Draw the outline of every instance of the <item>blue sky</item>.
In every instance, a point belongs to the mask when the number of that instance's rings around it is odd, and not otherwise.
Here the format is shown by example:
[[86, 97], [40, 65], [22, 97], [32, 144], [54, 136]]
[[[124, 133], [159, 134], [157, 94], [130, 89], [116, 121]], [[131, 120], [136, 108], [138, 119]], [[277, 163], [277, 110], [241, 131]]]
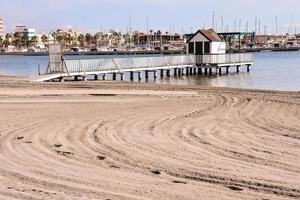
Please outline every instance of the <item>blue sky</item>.
[[[13, 31], [15, 25], [22, 24], [35, 28], [39, 31], [48, 32], [53, 29], [61, 27], [72, 26], [83, 32], [89, 31], [94, 32], [101, 30], [107, 30], [114, 28], [121, 30], [126, 31], [129, 23], [129, 16], [131, 16], [132, 29], [146, 31], [146, 20], [148, 15], [149, 21], [149, 28], [156, 30], [181, 32], [182, 28], [186, 33], [200, 28], [212, 26], [212, 13], [215, 12], [216, 24], [221, 28], [221, 15], [224, 19], [224, 27], [228, 24], [230, 32], [234, 29], [234, 21], [237, 20], [237, 30], [240, 22], [243, 30], [245, 29], [248, 20], [249, 28], [253, 31], [256, 17], [261, 20], [261, 26], [267, 26], [267, 32], [275, 32], [275, 16], [278, 16], [279, 32], [287, 32], [293, 17], [292, 28], [294, 32], [296, 26], [300, 33], [300, 12], [298, 11], [300, 6], [300, 0], [243, 0], [211, 0], [207, 1], [199, 0], [0, 0], [0, 14], [3, 18], [6, 26], [6, 31]], [[261, 28], [262, 33], [265, 28]]]

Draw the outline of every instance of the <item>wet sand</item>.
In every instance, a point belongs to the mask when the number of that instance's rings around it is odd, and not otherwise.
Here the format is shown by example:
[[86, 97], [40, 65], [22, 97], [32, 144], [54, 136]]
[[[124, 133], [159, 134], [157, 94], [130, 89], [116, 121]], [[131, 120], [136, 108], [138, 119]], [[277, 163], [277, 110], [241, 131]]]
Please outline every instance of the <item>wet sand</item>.
[[120, 82], [100, 82], [50, 83], [45, 84], [33, 83], [21, 78], [0, 77], [0, 199], [102, 199], [106, 200], [157, 199], [181, 200], [218, 199], [258, 199], [265, 200], [300, 199], [300, 92], [282, 92], [187, 86], [177, 86], [146, 84], [135, 84]]

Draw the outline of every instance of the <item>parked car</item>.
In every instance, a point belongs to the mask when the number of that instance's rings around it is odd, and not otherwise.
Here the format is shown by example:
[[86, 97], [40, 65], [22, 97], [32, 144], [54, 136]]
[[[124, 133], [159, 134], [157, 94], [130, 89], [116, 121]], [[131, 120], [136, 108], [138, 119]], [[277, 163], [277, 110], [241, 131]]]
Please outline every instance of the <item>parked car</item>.
[[93, 48], [89, 51], [94, 52], [98, 52], [98, 49], [97, 48]]
[[71, 51], [75, 52], [79, 52], [81, 50], [77, 47], [73, 47], [72, 49], [71, 47]]

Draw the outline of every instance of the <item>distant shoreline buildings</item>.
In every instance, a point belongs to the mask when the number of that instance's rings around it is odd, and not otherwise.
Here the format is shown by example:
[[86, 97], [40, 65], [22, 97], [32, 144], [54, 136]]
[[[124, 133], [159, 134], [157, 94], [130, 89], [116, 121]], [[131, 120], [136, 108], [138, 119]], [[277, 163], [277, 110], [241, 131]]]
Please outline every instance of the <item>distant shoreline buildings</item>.
[[[136, 50], [140, 51], [155, 50], [173, 50], [185, 52], [186, 48], [186, 41], [193, 36], [193, 33], [187, 34], [181, 34], [165, 32], [158, 30], [148, 30], [147, 33], [139, 31], [122, 32], [117, 30], [111, 30], [107, 32], [98, 32], [94, 34], [88, 33], [82, 33], [71, 27], [64, 28], [60, 28], [47, 34], [36, 32], [35, 28], [30, 28], [24, 25], [17, 25], [13, 33], [5, 33], [3, 20], [0, 16], [0, 51], [13, 52], [22, 52], [27, 51], [34, 52], [47, 51], [48, 45], [54, 41], [61, 43], [65, 51], [132, 51]], [[300, 47], [300, 34], [291, 35], [289, 34], [266, 34], [256, 35], [255, 32], [226, 32], [224, 33], [219, 33], [220, 37], [226, 42], [228, 49], [238, 50], [258, 48], [273, 48]]]
[[2, 17], [0, 17], [0, 37], [3, 37], [4, 35], [4, 26]]

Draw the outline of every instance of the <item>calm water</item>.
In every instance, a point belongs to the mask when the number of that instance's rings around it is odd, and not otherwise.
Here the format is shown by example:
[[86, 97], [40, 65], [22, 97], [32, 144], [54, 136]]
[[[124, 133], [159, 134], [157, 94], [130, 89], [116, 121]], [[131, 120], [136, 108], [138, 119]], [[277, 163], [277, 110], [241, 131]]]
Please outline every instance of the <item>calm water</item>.
[[[169, 78], [165, 78], [161, 80], [157, 79], [156, 81], [150, 79], [149, 82], [153, 82], [167, 84], [201, 85], [211, 86], [230, 87], [239, 88], [262, 89], [296, 91], [300, 91], [300, 52], [262, 52], [258, 53], [254, 53], [254, 64], [251, 68], [250, 74], [246, 72], [246, 67], [242, 67], [239, 74], [235, 73], [236, 68], [231, 68], [231, 73], [227, 75], [209, 77], [197, 76], [181, 77], [177, 78], [173, 77]], [[23, 76], [28, 77], [37, 75], [38, 71], [38, 64], [40, 64], [43, 72], [45, 71], [48, 63], [48, 57], [38, 56], [0, 56], [0, 74]]]

